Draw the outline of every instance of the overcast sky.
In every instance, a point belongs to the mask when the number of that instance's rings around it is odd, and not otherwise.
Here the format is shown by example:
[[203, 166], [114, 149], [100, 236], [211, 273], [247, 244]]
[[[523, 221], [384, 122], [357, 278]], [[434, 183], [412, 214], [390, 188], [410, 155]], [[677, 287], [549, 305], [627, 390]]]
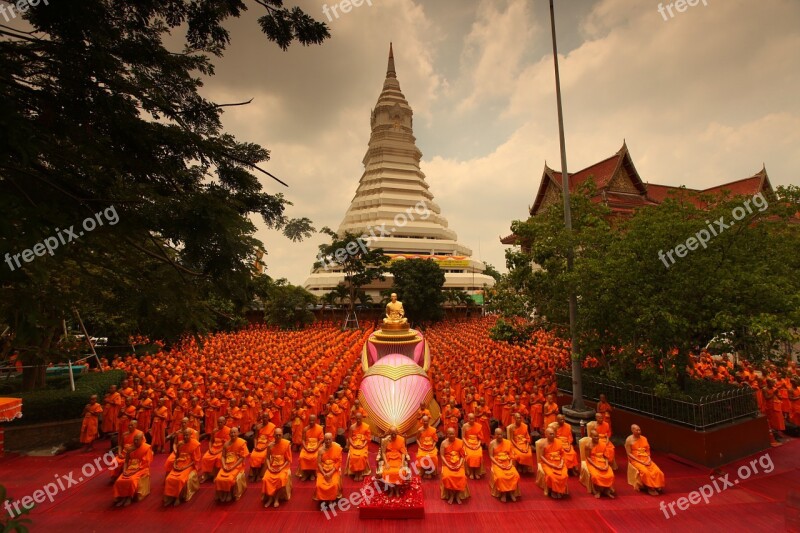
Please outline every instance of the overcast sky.
[[[504, 248], [499, 242], [513, 219], [525, 218], [538, 186], [545, 161], [560, 169], [548, 0], [374, 0], [328, 21], [319, 0], [300, 0], [297, 4], [315, 18], [327, 22], [333, 37], [320, 46], [304, 47], [295, 44], [285, 53], [267, 41], [256, 25], [259, 5], [228, 26], [233, 41], [224, 58], [216, 60], [218, 74], [207, 82], [204, 94], [220, 103], [255, 99], [249, 106], [228, 108], [223, 117], [225, 128], [239, 139], [258, 143], [272, 152], [266, 168], [289, 184], [288, 190], [267, 179], [263, 183], [269, 192], [283, 192], [293, 204], [287, 215], [311, 217], [316, 227], [338, 227], [358, 185], [370, 133], [369, 118], [384, 81], [389, 41], [393, 41], [399, 83], [415, 114], [415, 133], [423, 158], [421, 166], [436, 200], [461, 242], [472, 248], [475, 256], [505, 271]], [[701, 188], [751, 176], [765, 164], [773, 186], [800, 183], [800, 0], [709, 0], [665, 20], [654, 0], [556, 0], [556, 9], [569, 171], [574, 172], [615, 153], [626, 139], [635, 164], [645, 182]], [[267, 273], [301, 285], [311, 269], [322, 234], [298, 244], [263, 229], [256, 235], [267, 245]]]

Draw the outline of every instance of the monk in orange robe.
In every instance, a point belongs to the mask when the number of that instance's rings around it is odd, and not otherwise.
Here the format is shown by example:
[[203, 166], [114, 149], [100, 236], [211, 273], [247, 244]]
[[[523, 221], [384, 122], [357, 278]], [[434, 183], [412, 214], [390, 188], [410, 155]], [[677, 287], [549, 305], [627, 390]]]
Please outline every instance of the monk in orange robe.
[[511, 456], [516, 468], [521, 472], [529, 471], [535, 471], [535, 464], [530, 444], [530, 435], [528, 426], [523, 421], [520, 412], [513, 415], [514, 422], [507, 426], [507, 437], [512, 445]]
[[216, 430], [210, 436], [209, 446], [206, 452], [202, 457], [200, 470], [201, 474], [200, 482], [202, 483], [215, 477], [221, 467], [221, 463], [223, 447], [230, 436], [231, 428], [227, 426], [225, 417], [219, 417]]
[[283, 438], [283, 432], [280, 427], [274, 430], [274, 438], [267, 451], [265, 472], [262, 478], [262, 498], [265, 508], [272, 506], [278, 508], [280, 500], [289, 501], [291, 497], [291, 465], [292, 459], [291, 442]]
[[154, 410], [151, 431], [151, 435], [152, 439], [151, 444], [153, 451], [162, 453], [166, 451], [166, 430], [169, 414], [169, 410], [166, 406], [166, 398], [160, 398], [158, 402], [158, 407]]
[[594, 496], [599, 499], [604, 494], [614, 500], [615, 494], [614, 484], [615, 476], [611, 466], [611, 461], [608, 456], [609, 452], [613, 453], [613, 449], [609, 450], [607, 444], [601, 441], [599, 435], [596, 430], [590, 430], [591, 442], [585, 447], [586, 464]]
[[143, 432], [139, 431], [137, 427], [138, 422], [134, 420], [129, 424], [128, 431], [121, 435], [118, 444], [116, 458], [116, 466], [110, 469], [112, 479], [115, 479], [124, 472], [123, 466], [126, 456], [129, 451], [133, 449], [135, 437], [140, 434], [143, 435]]
[[436, 473], [438, 469], [438, 455], [436, 447], [438, 439], [436, 429], [430, 425], [430, 419], [427, 415], [422, 417], [422, 425], [419, 430], [417, 439], [418, 447], [415, 462], [417, 469], [422, 472], [423, 479], [431, 479]]
[[531, 406], [530, 410], [531, 416], [531, 427], [540, 434], [544, 429], [544, 422], [543, 407], [545, 402], [545, 398], [543, 394], [539, 389], [538, 386], [534, 386], [531, 397]]
[[456, 438], [456, 431], [451, 428], [447, 430], [447, 438], [441, 443], [440, 452], [442, 462], [441, 485], [441, 499], [448, 499], [448, 504], [455, 502], [460, 505], [463, 499], [469, 498], [465, 468], [466, 453], [463, 440]]
[[382, 439], [379, 460], [379, 467], [378, 472], [384, 482], [389, 484], [387, 492], [390, 496], [399, 496], [399, 488], [401, 484], [410, 479], [405, 472], [407, 471], [410, 460], [407, 450], [404, 437], [398, 435], [396, 426], [394, 426], [390, 428], [389, 435]]
[[349, 450], [346, 466], [346, 475], [352, 475], [355, 481], [362, 481], [365, 475], [369, 475], [371, 472], [368, 459], [368, 445], [371, 440], [371, 431], [369, 425], [363, 422], [363, 415], [359, 412], [355, 412], [355, 422], [350, 428], [350, 432], [348, 440]]
[[551, 423], [556, 422], [559, 408], [552, 394], [548, 394], [547, 399], [543, 407], [544, 425], [545, 428], [551, 424]]
[[577, 475], [579, 473], [580, 461], [577, 452], [573, 446], [574, 439], [571, 425], [565, 422], [565, 418], [563, 414], [558, 414], [556, 424], [551, 426], [555, 428], [556, 438], [561, 441], [563, 446], [565, 463], [567, 468]]
[[462, 425], [462, 438], [464, 442], [465, 450], [465, 464], [466, 474], [469, 479], [478, 479], [483, 476], [484, 472], [483, 459], [483, 451], [481, 445], [481, 438], [484, 432], [484, 429], [481, 423], [477, 421], [474, 413], [470, 413], [467, 417], [467, 422]]
[[300, 452], [298, 470], [296, 474], [302, 481], [306, 481], [315, 477], [318, 466], [318, 452], [324, 438], [324, 432], [323, 427], [316, 423], [316, 415], [313, 414], [309, 416], [309, 425], [304, 428], [303, 432], [302, 447]]
[[796, 378], [792, 378], [791, 382], [793, 386], [789, 394], [789, 398], [791, 409], [791, 421], [796, 425], [800, 425], [800, 381]]
[[[134, 436], [133, 447], [126, 452], [121, 474], [114, 484], [113, 492], [116, 507], [128, 506], [135, 498], [137, 501], [145, 497], [149, 492], [149, 485], [150, 465], [153, 457], [150, 445], [146, 444], [144, 434], [140, 431]], [[146, 484], [140, 492], [140, 484], [144, 481]]]
[[224, 445], [221, 454], [221, 467], [214, 481], [217, 501], [225, 503], [234, 500], [238, 501], [246, 489], [247, 485], [244, 474], [245, 468], [245, 460], [248, 456], [249, 452], [246, 441], [239, 437], [239, 431], [237, 427], [230, 428], [229, 439]]
[[153, 409], [153, 400], [143, 391], [140, 396], [139, 404], [135, 415], [138, 422], [138, 427], [145, 433], [150, 432]]
[[178, 446], [184, 442], [184, 432], [188, 429], [192, 438], [199, 441], [200, 437], [196, 431], [188, 426], [189, 421], [187, 416], [181, 422], [181, 427], [178, 432], [172, 434], [167, 437], [167, 441], [171, 441], [171, 452], [166, 461], [164, 467], [166, 473], [169, 473], [172, 469], [176, 457]]
[[103, 420], [102, 429], [103, 433], [110, 433], [118, 431], [118, 414], [124, 403], [121, 396], [117, 391], [117, 385], [111, 385], [107, 394], [105, 395], [104, 400]]
[[555, 439], [555, 432], [552, 427], [548, 427], [545, 431], [546, 440], [541, 451], [541, 465], [544, 472], [545, 480], [545, 495], [549, 495], [555, 499], [561, 499], [564, 495], [568, 494], [568, 489], [567, 485], [568, 473], [564, 458], [563, 445], [561, 441]]
[[263, 469], [265, 462], [268, 448], [273, 442], [275, 431], [275, 425], [270, 420], [269, 413], [262, 414], [261, 422], [256, 427], [256, 431], [254, 437], [254, 448], [250, 455], [250, 473], [251, 481], [255, 481], [263, 476]]
[[89, 402], [85, 407], [83, 413], [84, 417], [82, 422], [80, 436], [80, 442], [86, 445], [86, 450], [91, 449], [93, 443], [99, 436], [98, 428], [99, 424], [99, 417], [103, 412], [103, 408], [97, 401], [97, 395], [92, 395]]
[[197, 468], [201, 459], [200, 443], [193, 436], [192, 429], [187, 427], [183, 432], [183, 441], [178, 445], [176, 456], [172, 469], [166, 477], [165, 482], [163, 503], [165, 507], [172, 505], [176, 507], [183, 501], [189, 501], [199, 488], [199, 480], [197, 476]]
[[603, 414], [606, 422], [611, 426], [611, 413], [613, 408], [609, 402], [608, 402], [605, 394], [599, 394], [599, 400], [596, 407], [596, 411]]
[[292, 446], [295, 451], [299, 451], [303, 442], [303, 428], [308, 425], [309, 417], [310, 413], [308, 408], [304, 407], [302, 401], [298, 399], [295, 402], [295, 407], [292, 413], [291, 436]]
[[316, 484], [315, 493], [313, 499], [322, 503], [328, 503], [337, 500], [341, 497], [342, 491], [341, 469], [342, 463], [342, 448], [338, 443], [334, 442], [332, 433], [325, 433], [323, 442], [318, 451], [318, 470], [316, 478]]
[[511, 442], [503, 437], [503, 432], [501, 428], [496, 428], [495, 433], [495, 437], [489, 445], [489, 458], [492, 465], [489, 478], [491, 495], [499, 498], [501, 502], [506, 502], [510, 496], [511, 501], [516, 501], [516, 497], [519, 496], [519, 481], [520, 477], [518, 472], [514, 466], [511, 456], [512, 450], [512, 446]]
[[650, 495], [657, 496], [662, 492], [665, 486], [665, 477], [663, 473], [651, 459], [649, 442], [641, 433], [641, 428], [635, 424], [631, 426], [632, 434], [626, 439], [625, 446], [628, 456], [629, 462], [636, 470], [637, 474], [634, 480], [629, 475], [629, 481], [637, 491], [643, 487], [647, 488]]

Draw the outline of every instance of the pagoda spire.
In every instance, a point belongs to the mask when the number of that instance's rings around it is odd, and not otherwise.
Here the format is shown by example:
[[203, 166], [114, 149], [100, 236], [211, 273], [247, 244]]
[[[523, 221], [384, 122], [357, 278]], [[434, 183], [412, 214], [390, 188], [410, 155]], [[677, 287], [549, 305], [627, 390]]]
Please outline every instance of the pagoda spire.
[[390, 41], [390, 46], [386, 78], [396, 78], [396, 74], [395, 67], [392, 44]]

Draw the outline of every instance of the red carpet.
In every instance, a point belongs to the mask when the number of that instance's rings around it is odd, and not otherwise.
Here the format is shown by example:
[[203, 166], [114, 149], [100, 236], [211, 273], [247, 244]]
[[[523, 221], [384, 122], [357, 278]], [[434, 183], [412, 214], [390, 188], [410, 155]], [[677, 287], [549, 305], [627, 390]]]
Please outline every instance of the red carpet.
[[[383, 532], [418, 531], [526, 531], [531, 529], [550, 531], [697, 531], [711, 528], [715, 531], [800, 531], [800, 442], [794, 441], [755, 455], [750, 460], [757, 459], [767, 453], [775, 468], [769, 473], [760, 471], [730, 488], [710, 497], [708, 505], [701, 501], [667, 519], [658, 504], [673, 502], [710, 482], [709, 471], [684, 465], [658, 454], [653, 457], [667, 476], [667, 491], [661, 498], [634, 493], [624, 478], [627, 466], [618, 447], [617, 500], [597, 500], [587, 493], [575, 478], [570, 478], [570, 497], [559, 502], [545, 498], [530, 476], [523, 477], [521, 484], [522, 497], [519, 502], [503, 504], [490, 496], [487, 480], [469, 482], [472, 497], [460, 506], [450, 506], [439, 498], [438, 481], [424, 481], [425, 518], [420, 520], [361, 520], [357, 508], [342, 512], [327, 520], [312, 501], [313, 483], [294, 482], [292, 500], [277, 510], [264, 510], [260, 503], [260, 484], [250, 483], [248, 490], [239, 502], [224, 505], [213, 502], [213, 484], [205, 483], [192, 501], [176, 509], [161, 508], [165, 455], [158, 455], [153, 468], [152, 493], [146, 500], [122, 509], [113, 508], [108, 472], [104, 471], [71, 487], [64, 477], [73, 472], [75, 483], [80, 479], [82, 466], [100, 456], [103, 452], [72, 452], [54, 457], [7, 457], [0, 460], [0, 484], [6, 486], [10, 498], [17, 501], [61, 477], [65, 489], [54, 496], [54, 501], [38, 504], [30, 515], [32, 532], [88, 531], [115, 532], [135, 529], [144, 533], [197, 531], [315, 531], [379, 531]], [[723, 468], [716, 476], [718, 480], [728, 473], [730, 482], [738, 477], [737, 470], [751, 461], [745, 460]], [[343, 488], [346, 497], [361, 487], [347, 477]]]

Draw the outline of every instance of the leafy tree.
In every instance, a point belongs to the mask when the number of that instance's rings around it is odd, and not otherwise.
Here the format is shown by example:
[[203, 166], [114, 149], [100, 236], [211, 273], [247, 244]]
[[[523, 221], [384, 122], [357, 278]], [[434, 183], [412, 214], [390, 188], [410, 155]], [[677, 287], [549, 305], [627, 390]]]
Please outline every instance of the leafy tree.
[[488, 263], [484, 263], [485, 267], [484, 273], [494, 278], [495, 282], [499, 282], [502, 278], [502, 274], [492, 265]]
[[426, 323], [439, 321], [443, 318], [444, 312], [442, 307], [445, 297], [443, 289], [445, 278], [444, 271], [433, 261], [422, 259], [412, 259], [408, 260], [397, 261], [392, 264], [390, 271], [394, 278], [393, 289], [398, 295], [398, 299], [403, 302], [406, 316], [415, 323]]
[[314, 315], [309, 308], [316, 303], [316, 297], [301, 287], [289, 284], [285, 279], [280, 279], [270, 287], [267, 298], [264, 302], [265, 319], [268, 324], [275, 325], [283, 329], [300, 329], [314, 321]]
[[[215, 74], [210, 57], [222, 55], [231, 38], [224, 24], [248, 8], [242, 0], [85, 0], [73, 2], [53, 1], [30, 8], [24, 16], [33, 29], [29, 33], [0, 25], [0, 195], [0, 251], [9, 254], [0, 274], [0, 323], [12, 328], [13, 342], [9, 349], [18, 351], [26, 364], [40, 365], [37, 371], [24, 374], [27, 388], [43, 383], [44, 363], [59, 357], [58, 334], [73, 305], [97, 325], [168, 338], [236, 324], [236, 314], [252, 301], [251, 267], [261, 247], [249, 216], [260, 215], [268, 227], [281, 230], [293, 241], [311, 234], [310, 220], [286, 217], [287, 200], [280, 193], [264, 192], [259, 176], [277, 179], [260, 166], [270, 156], [266, 149], [223, 132], [220, 117], [226, 106], [199, 96], [204, 77]], [[327, 28], [296, 8], [283, 7], [282, 0], [256, 0], [263, 12], [258, 22], [266, 37], [285, 50], [295, 40], [305, 45], [320, 43], [329, 36]], [[186, 35], [182, 49], [169, 50], [162, 39], [180, 29]], [[35, 246], [43, 241], [59, 244], [50, 254]], [[97, 227], [90, 230], [83, 219], [94, 219]], [[65, 230], [74, 229], [73, 243]], [[41, 256], [24, 255], [29, 248]]]

